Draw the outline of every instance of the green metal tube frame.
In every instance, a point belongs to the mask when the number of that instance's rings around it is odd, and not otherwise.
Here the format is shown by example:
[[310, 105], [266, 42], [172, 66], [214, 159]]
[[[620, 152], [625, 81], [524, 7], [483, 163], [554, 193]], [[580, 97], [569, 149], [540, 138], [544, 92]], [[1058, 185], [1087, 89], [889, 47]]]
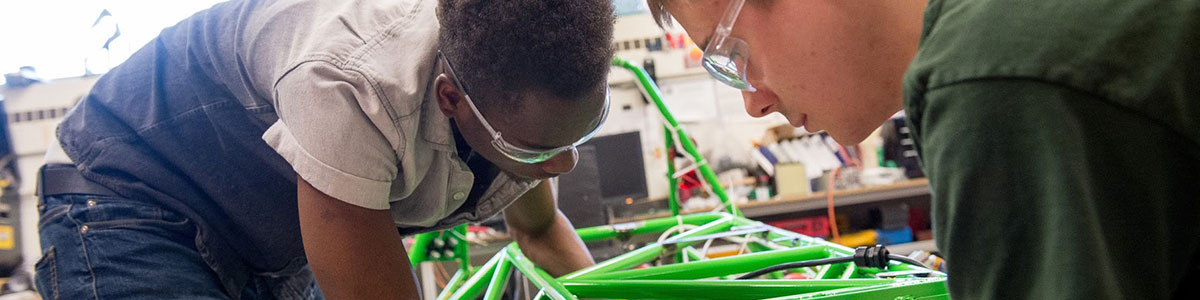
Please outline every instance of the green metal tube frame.
[[678, 180], [675, 175], [676, 171], [675, 160], [674, 162], [675, 157], [673, 153], [674, 146], [674, 140], [670, 127], [664, 126], [665, 149], [665, 153], [667, 164], [668, 190], [668, 199], [669, 207], [672, 216], [676, 216], [680, 215], [681, 209], [679, 201], [679, 195]]
[[[632, 72], [636, 76], [639, 88], [655, 105], [666, 122], [665, 126], [668, 131], [668, 136], [674, 135], [678, 137], [676, 141], [683, 149], [697, 164], [697, 169], [701, 175], [710, 186], [713, 192], [719, 199], [730, 214], [737, 216], [742, 216], [741, 212], [729, 198], [720, 183], [711, 167], [699, 152], [687, 133], [682, 129], [662, 99], [658, 86], [645, 70], [619, 57], [614, 57], [611, 65], [624, 68]], [[670, 178], [674, 180], [674, 174], [669, 174]], [[679, 214], [673, 209], [674, 216]], [[677, 188], [672, 185], [672, 189]], [[674, 146], [670, 145], [668, 149]]]
[[[663, 255], [686, 249], [692, 245], [680, 240], [712, 233], [727, 231], [735, 227], [761, 223], [724, 213], [710, 213], [687, 219], [692, 222], [707, 221], [698, 227], [668, 238], [661, 243], [653, 243], [585, 269], [557, 278], [549, 275], [526, 258], [515, 243], [511, 244], [481, 267], [470, 273], [460, 271], [437, 299], [474, 299], [482, 293], [485, 299], [495, 299], [502, 293], [509, 269], [514, 268], [541, 290], [541, 297], [552, 299], [608, 298], [633, 299], [876, 299], [881, 296], [948, 299], [944, 275], [930, 270], [931, 277], [875, 278], [874, 274], [883, 270], [855, 267], [851, 262], [820, 266], [817, 279], [805, 280], [770, 279], [742, 280], [720, 279], [780, 263], [854, 254], [852, 249], [819, 239], [814, 239], [772, 227], [769, 234], [782, 238], [796, 238], [773, 244], [787, 246], [783, 249], [759, 251], [731, 257], [715, 258], [641, 268], [636, 267], [660, 259]], [[645, 221], [654, 227], [637, 227], [642, 235], [657, 235], [670, 229], [678, 219], [670, 217]], [[888, 270], [924, 270], [924, 268], [893, 262]], [[619, 225], [610, 225], [582, 229], [600, 231]]]
[[[674, 138], [697, 163], [697, 168], [723, 203], [727, 212], [680, 215], [676, 197], [670, 197], [673, 216], [636, 222], [577, 229], [579, 236], [587, 242], [615, 239], [627, 240], [633, 236], [659, 235], [681, 225], [691, 225], [695, 227], [597, 264], [556, 278], [548, 274], [523, 255], [516, 243], [511, 243], [480, 268], [474, 269], [468, 266], [465, 239], [453, 247], [454, 257], [431, 258], [427, 249], [438, 239], [448, 240], [463, 237], [466, 228], [420, 234], [416, 238], [409, 256], [413, 264], [430, 261], [459, 261], [460, 267], [437, 299], [474, 299], [482, 294], [484, 299], [499, 299], [514, 268], [540, 290], [536, 298], [567, 300], [584, 298], [633, 299], [766, 299], [779, 300], [804, 299], [948, 299], [944, 273], [893, 261], [888, 267], [889, 271], [913, 270], [927, 272], [927, 278], [908, 275], [892, 278], [879, 278], [875, 275], [885, 270], [856, 266], [852, 263], [832, 264], [799, 271], [815, 274], [816, 279], [779, 279], [780, 272], [767, 275], [768, 279], [732, 280], [726, 278], [780, 263], [829, 257], [853, 255], [853, 249], [817, 238], [801, 235], [742, 217], [735, 204], [730, 201], [710, 168], [670, 113], [659, 95], [657, 87], [642, 69], [616, 57], [612, 64], [634, 71], [645, 94], [656, 104], [666, 121], [667, 143], [671, 148]], [[747, 246], [749, 253], [729, 257], [707, 258], [693, 247], [712, 234], [735, 231], [745, 227], [762, 228], [755, 233], [763, 236]], [[689, 256], [689, 262], [668, 262], [664, 258]], [[669, 175], [674, 173], [673, 161], [668, 163]]]

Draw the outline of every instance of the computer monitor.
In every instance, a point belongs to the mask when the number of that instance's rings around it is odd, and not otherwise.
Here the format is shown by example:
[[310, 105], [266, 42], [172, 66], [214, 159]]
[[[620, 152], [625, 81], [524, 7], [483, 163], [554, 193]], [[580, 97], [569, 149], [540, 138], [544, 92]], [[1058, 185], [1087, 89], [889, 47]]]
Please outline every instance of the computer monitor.
[[608, 204], [621, 202], [628, 198], [646, 198], [648, 193], [639, 132], [629, 132], [618, 134], [596, 137], [579, 147], [579, 160], [574, 170], [559, 177], [559, 206], [576, 227], [586, 227], [606, 224], [608, 217], [606, 208]]
[[616, 201], [622, 201], [627, 198], [644, 198], [648, 196], [646, 177], [640, 133], [635, 131], [624, 133], [597, 137], [584, 144], [585, 147], [594, 147], [596, 155], [598, 174], [600, 178], [601, 197], [605, 202]]

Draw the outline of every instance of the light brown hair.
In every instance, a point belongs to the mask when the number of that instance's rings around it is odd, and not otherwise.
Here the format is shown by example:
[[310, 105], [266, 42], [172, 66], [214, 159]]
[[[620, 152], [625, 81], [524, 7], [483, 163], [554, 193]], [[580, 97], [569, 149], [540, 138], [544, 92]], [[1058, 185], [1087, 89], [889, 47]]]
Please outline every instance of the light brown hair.
[[647, 4], [652, 15], [656, 23], [661, 27], [666, 27], [672, 25], [672, 17], [667, 9], [667, 6], [671, 0], [647, 0]]

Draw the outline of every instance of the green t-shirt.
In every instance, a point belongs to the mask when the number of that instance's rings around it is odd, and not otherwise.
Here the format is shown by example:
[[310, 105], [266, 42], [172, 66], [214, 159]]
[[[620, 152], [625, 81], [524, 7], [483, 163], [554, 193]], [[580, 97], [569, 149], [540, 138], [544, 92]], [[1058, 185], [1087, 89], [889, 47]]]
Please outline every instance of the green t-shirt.
[[930, 0], [920, 48], [905, 78], [905, 106], [933, 192], [934, 228], [938, 246], [948, 260], [951, 296], [962, 299], [1200, 299], [1200, 66], [1200, 1], [1194, 0]]

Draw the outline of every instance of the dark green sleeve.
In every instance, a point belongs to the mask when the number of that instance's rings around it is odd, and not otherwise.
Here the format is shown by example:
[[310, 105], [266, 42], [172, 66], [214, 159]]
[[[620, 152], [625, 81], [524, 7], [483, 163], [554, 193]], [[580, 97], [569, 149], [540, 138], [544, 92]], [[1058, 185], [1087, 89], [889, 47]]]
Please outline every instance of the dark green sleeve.
[[919, 103], [910, 103], [910, 117], [933, 192], [934, 229], [938, 246], [948, 259], [952, 297], [960, 299], [1164, 299], [1195, 293], [1200, 224], [1200, 147], [1136, 112], [1083, 92], [1043, 82], [1015, 79], [968, 81], [927, 91]]

